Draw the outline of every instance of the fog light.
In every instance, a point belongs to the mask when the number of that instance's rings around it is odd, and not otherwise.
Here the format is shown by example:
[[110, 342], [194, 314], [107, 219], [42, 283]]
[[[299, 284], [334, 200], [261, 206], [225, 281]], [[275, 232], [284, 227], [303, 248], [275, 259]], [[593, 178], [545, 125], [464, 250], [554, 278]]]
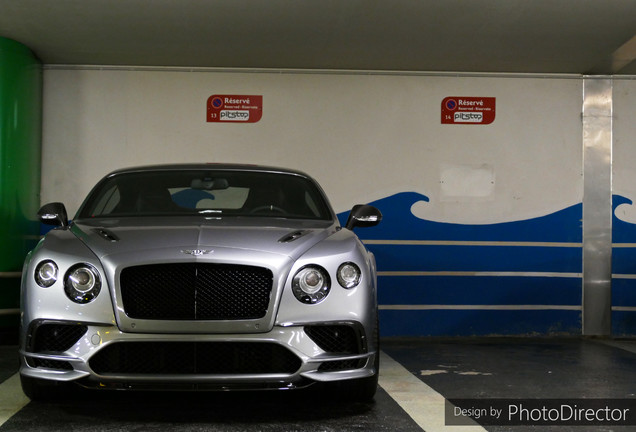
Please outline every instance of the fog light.
[[307, 304], [315, 304], [321, 302], [328, 294], [330, 290], [330, 279], [326, 270], [319, 266], [312, 265], [304, 267], [297, 272], [292, 281], [292, 290], [296, 298], [300, 301]]

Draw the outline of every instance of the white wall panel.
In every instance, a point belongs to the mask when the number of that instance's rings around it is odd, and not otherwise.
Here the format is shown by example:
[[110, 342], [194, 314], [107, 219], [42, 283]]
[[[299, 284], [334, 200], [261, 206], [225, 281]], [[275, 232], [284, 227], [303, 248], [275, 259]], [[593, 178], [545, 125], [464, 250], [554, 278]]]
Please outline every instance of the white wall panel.
[[[326, 188], [337, 211], [344, 211], [354, 201], [370, 201], [403, 191], [417, 191], [430, 197], [432, 202], [417, 208], [418, 214], [429, 219], [461, 223], [491, 223], [539, 216], [582, 201], [580, 127], [581, 81], [574, 79], [355, 75], [96, 70], [49, 70], [45, 71], [44, 162], [42, 201], [64, 200], [72, 214], [91, 185], [110, 170], [137, 164], [202, 161], [244, 162], [288, 166], [303, 169], [317, 178]], [[206, 100], [211, 94], [263, 94], [263, 118], [256, 124], [222, 124], [205, 122]], [[497, 98], [497, 117], [492, 125], [441, 125], [440, 103], [445, 96], [485, 96]], [[449, 170], [476, 166], [489, 168], [496, 182], [485, 197], [480, 191], [468, 191], [466, 195], [450, 193], [442, 180]]]

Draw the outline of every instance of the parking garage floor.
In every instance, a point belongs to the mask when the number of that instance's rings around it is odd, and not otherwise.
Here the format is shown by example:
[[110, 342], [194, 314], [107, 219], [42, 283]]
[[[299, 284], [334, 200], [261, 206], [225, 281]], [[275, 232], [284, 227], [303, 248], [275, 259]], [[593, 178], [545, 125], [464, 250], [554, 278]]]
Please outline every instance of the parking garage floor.
[[523, 425], [447, 426], [455, 421], [444, 414], [447, 399], [499, 400], [556, 399], [580, 404], [581, 399], [613, 400], [628, 405], [636, 416], [636, 341], [618, 340], [531, 338], [392, 339], [382, 340], [380, 388], [373, 403], [350, 403], [334, 399], [327, 393], [312, 391], [276, 393], [214, 393], [210, 394], [89, 392], [52, 402], [31, 402], [21, 393], [17, 371], [17, 348], [13, 344], [0, 346], [0, 432], [17, 431], [207, 431], [481, 431], [585, 431], [636, 430], [636, 426], [597, 425], [573, 426], [563, 424], [540, 426], [533, 423]]

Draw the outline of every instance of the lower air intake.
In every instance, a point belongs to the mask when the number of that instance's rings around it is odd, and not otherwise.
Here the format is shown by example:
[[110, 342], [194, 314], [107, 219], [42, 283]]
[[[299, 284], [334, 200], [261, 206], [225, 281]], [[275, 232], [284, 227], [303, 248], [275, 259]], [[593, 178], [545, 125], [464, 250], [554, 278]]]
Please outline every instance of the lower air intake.
[[89, 364], [95, 373], [102, 375], [115, 374], [154, 375], [230, 374], [293, 374], [301, 367], [301, 360], [287, 349], [279, 345], [270, 343], [236, 342], [121, 342], [105, 347], [90, 360]]
[[346, 325], [312, 325], [310, 326], [305, 326], [304, 329], [307, 335], [323, 350], [330, 353], [358, 354], [363, 352], [361, 338], [354, 327]]

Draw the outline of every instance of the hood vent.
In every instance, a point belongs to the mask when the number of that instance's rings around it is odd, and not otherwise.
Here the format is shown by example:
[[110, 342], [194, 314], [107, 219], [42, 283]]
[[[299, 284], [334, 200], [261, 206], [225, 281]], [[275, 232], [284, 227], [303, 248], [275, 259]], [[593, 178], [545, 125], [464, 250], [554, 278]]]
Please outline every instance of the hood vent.
[[277, 241], [280, 243], [289, 243], [294, 241], [301, 237], [302, 237], [310, 232], [309, 230], [299, 230], [301, 231], [296, 231], [291, 233], [284, 236]]
[[110, 242], [116, 242], [120, 240], [115, 234], [108, 230], [103, 228], [98, 228], [91, 230], [100, 236], [102, 238]]

